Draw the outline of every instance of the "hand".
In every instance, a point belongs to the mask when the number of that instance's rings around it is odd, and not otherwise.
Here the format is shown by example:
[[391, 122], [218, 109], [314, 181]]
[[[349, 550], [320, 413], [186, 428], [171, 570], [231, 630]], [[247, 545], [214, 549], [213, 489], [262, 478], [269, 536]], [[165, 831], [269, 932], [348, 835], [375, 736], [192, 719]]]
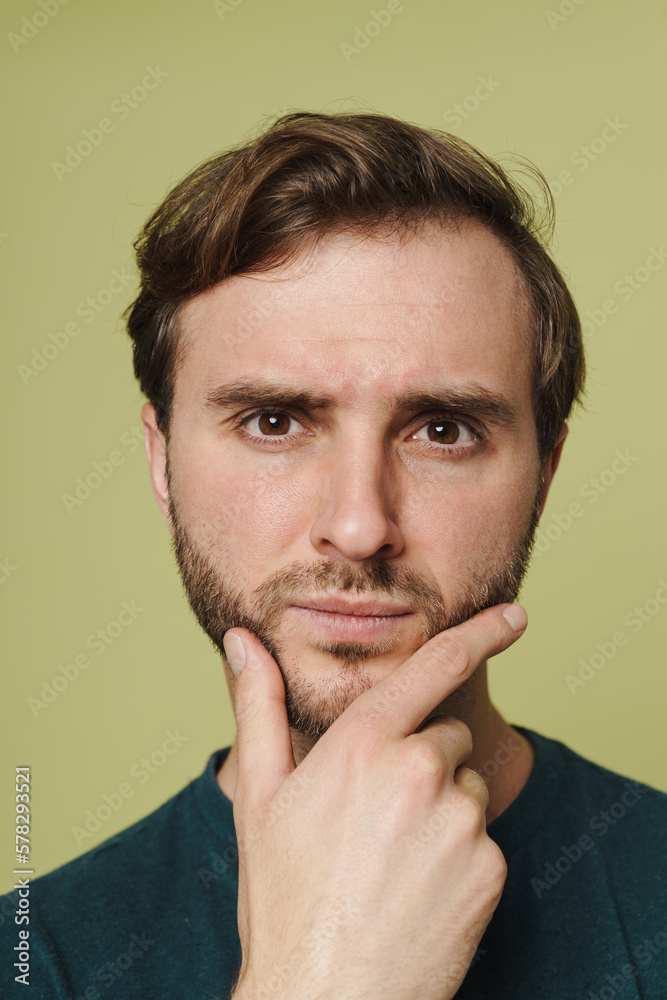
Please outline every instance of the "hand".
[[232, 805], [239, 849], [238, 925], [243, 957], [234, 998], [288, 997], [292, 1000], [447, 1000], [456, 994], [501, 896], [507, 871], [503, 854], [486, 833], [487, 786], [481, 776], [463, 765], [473, 751], [470, 729], [456, 718], [435, 717], [415, 732], [434, 709], [470, 677], [481, 662], [509, 647], [525, 630], [525, 611], [514, 611], [524, 624], [516, 631], [503, 615], [507, 603], [488, 609], [432, 638], [395, 670], [353, 701], [296, 767], [285, 706], [284, 684], [278, 665], [258, 639], [246, 629], [234, 629], [246, 648], [246, 663], [236, 680], [238, 776]]

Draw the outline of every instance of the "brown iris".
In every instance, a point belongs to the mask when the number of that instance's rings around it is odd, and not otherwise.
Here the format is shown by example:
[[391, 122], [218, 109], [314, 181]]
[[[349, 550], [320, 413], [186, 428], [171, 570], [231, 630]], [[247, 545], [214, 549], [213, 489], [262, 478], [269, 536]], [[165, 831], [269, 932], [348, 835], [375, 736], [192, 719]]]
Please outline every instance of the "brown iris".
[[[263, 413], [258, 418], [258, 427], [262, 434], [269, 434], [269, 432], [274, 432], [278, 435], [286, 434], [288, 431], [290, 418], [288, 414], [276, 413]], [[280, 425], [285, 428], [283, 430]]]
[[[429, 423], [429, 438], [439, 443], [454, 444], [459, 435], [458, 425], [453, 421], [434, 420]], [[435, 434], [432, 433], [431, 428], [435, 428]]]

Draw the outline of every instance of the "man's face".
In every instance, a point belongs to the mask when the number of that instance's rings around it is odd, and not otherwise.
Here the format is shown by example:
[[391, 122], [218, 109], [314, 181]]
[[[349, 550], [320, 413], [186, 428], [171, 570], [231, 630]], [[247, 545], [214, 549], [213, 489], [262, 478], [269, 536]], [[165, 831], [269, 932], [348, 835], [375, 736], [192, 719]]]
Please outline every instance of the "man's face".
[[[327, 238], [316, 251], [270, 273], [234, 277], [192, 300], [182, 312], [181, 327], [187, 354], [176, 379], [165, 477], [175, 549], [186, 592], [199, 622], [221, 652], [224, 631], [235, 626], [250, 629], [276, 659], [284, 679], [290, 728], [317, 739], [358, 695], [391, 672], [432, 636], [495, 604], [517, 598], [543, 500], [531, 392], [532, 339], [527, 304], [509, 255], [486, 228], [470, 223], [453, 232], [429, 228], [425, 238], [375, 240], [342, 233]], [[376, 599], [410, 611], [394, 617], [354, 620], [301, 609], [310, 600], [336, 596], [351, 602]], [[281, 388], [256, 406], [239, 391], [241, 380], [252, 391], [271, 381]], [[289, 397], [305, 393], [313, 398], [289, 401]], [[443, 403], [415, 398], [428, 393]]]

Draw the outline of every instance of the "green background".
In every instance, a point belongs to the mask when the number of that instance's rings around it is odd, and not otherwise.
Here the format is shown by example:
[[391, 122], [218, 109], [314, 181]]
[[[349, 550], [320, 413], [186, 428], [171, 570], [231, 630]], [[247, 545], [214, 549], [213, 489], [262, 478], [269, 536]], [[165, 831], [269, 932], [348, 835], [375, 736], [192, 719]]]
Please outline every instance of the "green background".
[[[520, 598], [531, 618], [524, 638], [490, 665], [493, 697], [508, 719], [557, 738], [602, 765], [667, 790], [664, 720], [667, 606], [659, 603], [635, 631], [623, 620], [654, 597], [667, 573], [664, 524], [666, 475], [661, 400], [666, 362], [664, 272], [658, 269], [628, 295], [625, 274], [633, 275], [665, 238], [664, 52], [666, 11], [664, 3], [591, 0], [558, 3], [404, 0], [386, 25], [354, 53], [344, 48], [386, 3], [238, 0], [231, 4], [73, 0], [26, 28], [41, 6], [15, 0], [2, 6], [5, 167], [0, 243], [7, 278], [2, 383], [5, 486], [0, 594], [4, 656], [1, 889], [13, 884], [13, 766], [31, 765], [33, 776], [32, 862], [41, 875], [146, 815], [200, 772], [213, 749], [233, 742], [235, 726], [221, 661], [190, 613], [172, 555], [168, 530], [152, 494], [142, 445], [134, 443], [142, 399], [132, 375], [129, 342], [119, 317], [134, 293], [135, 281], [106, 295], [113, 269], [123, 270], [139, 225], [175, 182], [213, 152], [254, 137], [275, 115], [293, 110], [372, 110], [457, 133], [507, 164], [515, 151], [532, 159], [552, 182], [569, 169], [571, 183], [556, 190], [557, 236], [554, 249], [585, 319], [611, 299], [614, 310], [586, 338], [589, 372], [587, 409], [575, 415], [541, 525], [543, 551], [535, 557]], [[37, 715], [29, 703], [76, 655], [87, 652], [91, 664]], [[114, 127], [75, 168], [58, 178], [52, 165], [105, 117]], [[83, 843], [71, 831], [125, 782], [133, 794]], [[83, 503], [68, 511], [62, 499], [115, 450], [123, 459]], [[628, 638], [586, 683], [571, 691], [566, 680], [620, 629]], [[87, 648], [87, 637], [117, 619], [123, 601], [143, 609], [100, 655]], [[183, 745], [142, 782], [134, 765], [159, 750], [168, 730], [182, 735]], [[111, 109], [143, 81], [149, 66], [167, 76], [123, 117]], [[80, 330], [32, 377], [23, 370], [72, 321]], [[493, 92], [480, 102], [471, 99], [481, 77], [493, 80]], [[77, 309], [91, 296], [102, 310], [89, 322]], [[621, 474], [610, 472], [617, 449], [634, 459]], [[612, 142], [600, 140], [607, 118], [621, 123]], [[463, 104], [467, 116], [455, 127], [455, 104]], [[566, 521], [572, 503], [579, 503], [582, 516]], [[21, 29], [35, 36], [17, 44]]]

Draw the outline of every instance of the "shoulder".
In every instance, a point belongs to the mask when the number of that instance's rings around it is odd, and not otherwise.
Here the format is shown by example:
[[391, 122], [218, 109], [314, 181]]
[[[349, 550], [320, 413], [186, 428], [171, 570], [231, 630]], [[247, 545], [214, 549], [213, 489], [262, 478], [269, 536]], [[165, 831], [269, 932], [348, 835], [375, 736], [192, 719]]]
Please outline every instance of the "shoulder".
[[524, 729], [544, 762], [539, 773], [540, 780], [548, 784], [553, 781], [553, 788], [544, 792], [549, 795], [549, 810], [542, 823], [541, 836], [550, 843], [555, 836], [568, 846], [575, 845], [598, 854], [604, 861], [616, 881], [647, 885], [667, 876], [667, 854], [663, 847], [667, 830], [667, 793], [588, 759], [563, 743]]
[[[92, 896], [112, 881], [118, 885], [136, 878], [138, 873], [162, 859], [179, 834], [189, 810], [193, 791], [191, 783], [150, 814], [67, 863], [31, 881], [34, 897], [42, 901], [51, 900], [59, 903], [59, 907], [69, 907], [70, 897]], [[2, 898], [5, 913], [4, 901], [15, 896], [12, 891]]]
[[[196, 950], [199, 909], [215, 908], [227, 933], [229, 954], [234, 953], [233, 920], [235, 914], [234, 867], [219, 856], [233, 832], [232, 806], [219, 789], [214, 775], [223, 751], [215, 751], [204, 772], [150, 814], [71, 861], [50, 872], [30, 881], [28, 895], [31, 973], [36, 996], [71, 996], [71, 984], [77, 983], [78, 995], [99, 996], [100, 983], [111, 984], [137, 959], [137, 989], [143, 989], [144, 977], [159, 977], [168, 952]], [[18, 888], [0, 898], [0, 993], [12, 967], [9, 957], [17, 940], [16, 912], [19, 892]], [[169, 929], [158, 942], [151, 934], [166, 924]], [[212, 858], [218, 863], [212, 872]]]
[[[212, 827], [218, 835], [223, 835], [231, 817], [231, 808], [217, 788], [215, 770], [227, 749], [211, 754], [204, 772], [151, 813], [69, 862], [44, 875], [32, 879], [30, 883], [31, 908], [51, 916], [76, 913], [81, 900], [85, 899], [88, 912], [97, 907], [122, 907], [125, 900], [136, 898], [142, 887], [150, 886], [153, 899], [158, 902], [168, 886], [174, 891], [183, 879], [196, 878], [198, 869], [209, 862]], [[14, 913], [16, 889], [0, 897], [0, 926]], [[211, 815], [211, 799], [221, 814]]]
[[[607, 810], [612, 818], [620, 819], [630, 815], [634, 811], [636, 819], [643, 823], [662, 826], [667, 822], [667, 793], [645, 783], [605, 767], [583, 756], [561, 743], [566, 770], [565, 780], [575, 782], [578, 793], [584, 804], [599, 805]], [[634, 808], [641, 804], [641, 809]]]

